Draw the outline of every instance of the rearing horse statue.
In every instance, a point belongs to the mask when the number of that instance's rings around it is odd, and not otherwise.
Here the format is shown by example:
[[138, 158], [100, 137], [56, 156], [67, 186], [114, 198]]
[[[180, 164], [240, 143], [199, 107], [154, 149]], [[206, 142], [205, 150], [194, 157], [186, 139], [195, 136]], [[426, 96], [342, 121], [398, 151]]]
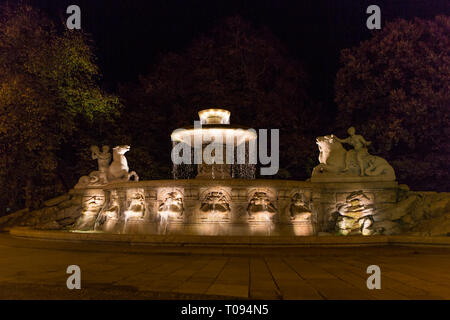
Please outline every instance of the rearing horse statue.
[[113, 160], [108, 169], [107, 176], [109, 181], [115, 181], [119, 180], [128, 181], [132, 176], [134, 181], [138, 181], [139, 178], [135, 171], [129, 172], [128, 173], [129, 169], [128, 165], [127, 160], [124, 154], [130, 150], [130, 146], [126, 145], [118, 146], [113, 148]]

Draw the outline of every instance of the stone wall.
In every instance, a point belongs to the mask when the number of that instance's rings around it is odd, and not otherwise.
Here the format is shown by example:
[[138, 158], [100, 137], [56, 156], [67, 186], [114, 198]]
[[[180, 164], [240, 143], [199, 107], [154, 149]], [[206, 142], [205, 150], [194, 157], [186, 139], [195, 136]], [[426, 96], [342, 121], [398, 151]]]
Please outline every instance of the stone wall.
[[380, 219], [378, 224], [385, 229], [385, 234], [405, 234], [425, 236], [450, 236], [450, 193], [446, 192], [439, 193], [435, 192], [424, 192], [410, 191], [407, 186], [401, 185], [398, 192], [399, 196], [398, 201], [395, 205], [385, 207], [380, 209], [379, 215]]
[[14, 226], [28, 226], [40, 229], [61, 229], [72, 226], [81, 214], [81, 198], [79, 194], [68, 193], [49, 200], [45, 201], [43, 207], [37, 210], [31, 211], [24, 209], [6, 216], [0, 218], [0, 230], [7, 230]]

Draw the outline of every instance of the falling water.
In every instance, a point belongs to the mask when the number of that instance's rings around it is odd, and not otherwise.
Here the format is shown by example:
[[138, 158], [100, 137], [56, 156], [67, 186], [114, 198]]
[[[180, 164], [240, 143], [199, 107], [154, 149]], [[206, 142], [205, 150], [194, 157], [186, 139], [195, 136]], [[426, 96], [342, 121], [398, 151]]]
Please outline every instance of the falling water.
[[249, 179], [255, 179], [256, 168], [256, 164], [250, 164], [249, 161], [249, 149], [247, 146], [245, 149], [245, 163], [243, 164], [238, 164], [237, 161], [237, 148], [235, 148], [235, 157], [234, 164], [232, 164], [232, 178]]
[[159, 226], [160, 234], [166, 234], [167, 232], [167, 231], [169, 216], [171, 212], [168, 210], [166, 211], [159, 212]]
[[209, 221], [213, 223], [213, 227], [211, 231], [211, 235], [219, 235], [220, 233], [220, 224], [222, 216], [220, 212], [215, 209], [215, 204], [213, 204], [213, 208], [209, 213]]
[[[196, 165], [192, 163], [194, 163], [193, 155], [194, 153], [192, 149], [191, 152], [191, 164], [183, 164], [185, 163], [179, 164], [175, 164], [173, 163], [172, 171], [172, 175], [173, 179], [188, 179], [195, 178], [196, 174]], [[172, 141], [173, 147], [179, 142]]]
[[249, 179], [255, 179], [256, 167], [256, 165], [252, 164], [234, 164], [236, 165], [232, 165], [232, 178]]
[[190, 179], [195, 178], [196, 173], [195, 170], [195, 165], [189, 164], [181, 164], [179, 165], [173, 164], [172, 175], [174, 180], [181, 179]]
[[270, 213], [267, 211], [261, 213], [262, 220], [263, 220], [267, 227], [267, 235], [271, 235], [272, 228], [274, 224], [273, 223], [272, 218], [271, 220]]
[[[249, 156], [249, 148], [247, 143], [245, 150], [245, 163], [241, 164], [237, 164], [237, 147], [234, 148], [234, 154], [233, 161], [234, 163], [230, 165], [231, 175], [232, 178], [244, 179], [248, 179], [252, 180], [256, 178], [256, 164], [249, 164], [250, 157]], [[172, 171], [172, 175], [173, 179], [191, 179], [196, 177], [197, 173], [197, 166], [194, 162], [194, 153], [196, 152], [194, 148], [190, 147], [191, 149], [191, 164], [173, 164]], [[224, 176], [220, 176], [218, 175], [214, 165], [213, 165], [211, 169], [211, 179], [224, 178]], [[173, 146], [180, 142], [173, 141]]]

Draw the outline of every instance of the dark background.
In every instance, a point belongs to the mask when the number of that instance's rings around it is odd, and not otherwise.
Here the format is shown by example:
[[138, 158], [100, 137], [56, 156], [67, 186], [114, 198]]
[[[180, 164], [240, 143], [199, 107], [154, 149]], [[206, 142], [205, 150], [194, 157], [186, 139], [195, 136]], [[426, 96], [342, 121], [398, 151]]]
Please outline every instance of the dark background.
[[314, 95], [326, 105], [331, 113], [335, 112], [333, 84], [338, 67], [339, 53], [341, 49], [354, 46], [369, 37], [369, 31], [366, 26], [366, 10], [369, 5], [376, 4], [381, 8], [382, 25], [396, 18], [409, 19], [413, 17], [431, 18], [438, 14], [444, 14], [449, 12], [448, 0], [392, 0], [388, 1], [322, 0], [308, 0], [286, 1], [275, 0], [241, 1], [229, 0], [223, 1], [143, 0], [85, 0], [81, 1], [65, 0], [30, 0], [25, 2], [41, 9], [64, 24], [67, 18], [66, 9], [70, 4], [77, 4], [81, 9], [83, 31], [90, 33], [95, 41], [96, 53], [106, 89], [115, 90], [119, 82], [137, 81], [139, 74], [146, 74], [155, 62], [159, 54], [172, 51], [177, 52], [187, 47], [194, 38], [207, 31], [223, 18], [235, 15], [239, 15], [250, 21], [256, 26], [265, 25], [282, 41], [293, 57], [303, 62], [310, 77]]

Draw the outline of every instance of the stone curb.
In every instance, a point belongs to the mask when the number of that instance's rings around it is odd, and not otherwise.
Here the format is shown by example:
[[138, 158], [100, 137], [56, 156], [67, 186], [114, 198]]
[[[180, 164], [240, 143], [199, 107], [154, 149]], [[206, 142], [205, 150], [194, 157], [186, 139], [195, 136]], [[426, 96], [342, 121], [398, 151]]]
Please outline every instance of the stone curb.
[[79, 242], [84, 241], [106, 243], [122, 243], [134, 245], [165, 246], [186, 247], [190, 246], [213, 247], [225, 246], [230, 247], [338, 247], [361, 246], [397, 245], [420, 246], [450, 246], [450, 237], [428, 237], [406, 236], [370, 236], [366, 237], [362, 236], [300, 236], [296, 237], [290, 236], [254, 236], [250, 237], [246, 236], [219, 236], [175, 235], [155, 235], [133, 234], [114, 234], [61, 231], [41, 230], [37, 230], [25, 227], [15, 227], [10, 230], [11, 235], [17, 237], [44, 240], [69, 241], [74, 241]]

